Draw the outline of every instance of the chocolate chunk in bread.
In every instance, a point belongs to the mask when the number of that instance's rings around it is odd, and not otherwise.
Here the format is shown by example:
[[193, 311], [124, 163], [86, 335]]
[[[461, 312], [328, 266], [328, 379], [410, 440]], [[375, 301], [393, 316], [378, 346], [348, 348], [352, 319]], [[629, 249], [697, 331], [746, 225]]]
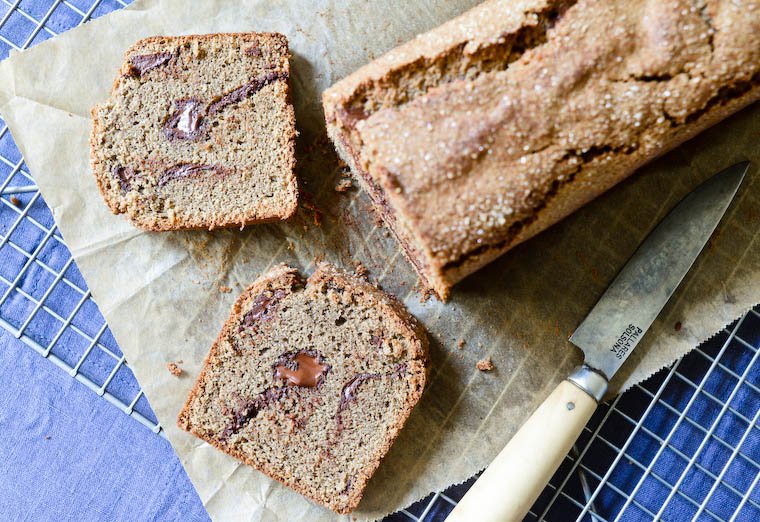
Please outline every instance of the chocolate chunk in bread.
[[279, 34], [242, 33], [176, 37], [154, 37], [139, 41], [128, 50], [110, 99], [92, 109], [91, 162], [99, 188], [110, 209], [115, 213], [124, 213], [138, 227], [149, 230], [167, 230], [227, 227], [286, 219], [297, 210], [294, 146], [295, 134], [294, 112], [289, 99], [289, 51], [286, 37]]
[[637, 168], [760, 97], [760, 2], [753, 0], [739, 3], [728, 0], [613, 0], [607, 1], [489, 0], [452, 21], [397, 48], [335, 84], [322, 95], [329, 134], [426, 284], [444, 299], [454, 283], [565, 216], [631, 174]]
[[305, 282], [295, 270], [281, 264], [264, 275], [241, 295], [211, 350], [196, 383], [177, 421], [180, 427], [330, 509], [347, 514], [359, 504], [365, 486], [400, 431], [426, 385], [427, 337], [421, 327], [402, 305], [364, 279], [321, 262], [313, 275]]

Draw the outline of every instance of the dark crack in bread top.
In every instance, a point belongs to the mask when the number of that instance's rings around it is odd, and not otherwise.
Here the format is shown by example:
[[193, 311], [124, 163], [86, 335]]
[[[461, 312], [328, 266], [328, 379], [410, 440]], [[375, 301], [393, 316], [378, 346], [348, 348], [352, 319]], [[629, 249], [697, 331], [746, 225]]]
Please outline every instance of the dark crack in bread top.
[[294, 269], [281, 265], [272, 269], [241, 295], [209, 354], [199, 379], [178, 419], [179, 426], [337, 513], [347, 513], [357, 506], [366, 485], [420, 397], [426, 381], [427, 337], [417, 322], [398, 302], [365, 280], [343, 272], [328, 264], [320, 264], [314, 274], [305, 282]]
[[286, 36], [273, 33], [245, 33], [174, 37], [154, 37], [139, 41], [127, 51], [110, 99], [92, 109], [91, 159], [98, 185], [110, 209], [115, 213], [124, 213], [139, 227], [150, 230], [165, 230], [237, 226], [289, 218], [297, 208], [297, 188], [294, 173], [294, 113], [289, 98], [289, 53]]

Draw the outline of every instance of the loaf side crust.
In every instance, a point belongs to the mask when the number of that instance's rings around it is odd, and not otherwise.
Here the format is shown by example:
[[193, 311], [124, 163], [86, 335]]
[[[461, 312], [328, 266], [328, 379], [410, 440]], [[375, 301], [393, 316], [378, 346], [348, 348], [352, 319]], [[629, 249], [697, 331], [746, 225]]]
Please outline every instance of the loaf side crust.
[[760, 19], [746, 14], [760, 11], [757, 1], [738, 9], [727, 1], [705, 2], [700, 10], [689, 2], [503, 2], [492, 0], [394, 50], [335, 84], [322, 95], [328, 131], [341, 157], [348, 163], [427, 286], [446, 300], [453, 284], [582, 206], [634, 172], [637, 168], [760, 98]]

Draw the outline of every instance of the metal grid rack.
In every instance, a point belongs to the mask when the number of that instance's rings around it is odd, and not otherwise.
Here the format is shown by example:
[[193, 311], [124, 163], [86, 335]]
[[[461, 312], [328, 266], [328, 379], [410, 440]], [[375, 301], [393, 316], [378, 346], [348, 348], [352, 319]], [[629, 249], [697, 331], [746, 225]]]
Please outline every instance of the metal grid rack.
[[[160, 427], [99, 311], [60, 234], [4, 122], [0, 119], [0, 259], [4, 260], [0, 268], [0, 325], [99, 395], [155, 432], [160, 432]], [[67, 0], [43, 1], [2, 0], [0, 4], [0, 58], [5, 58], [12, 49], [24, 49], [67, 29], [128, 4], [124, 2]]]
[[[639, 520], [701, 520], [760, 521], [760, 363], [760, 306], [684, 358], [628, 392], [601, 406], [525, 520], [580, 520], [596, 522]], [[0, 260], [0, 325], [83, 384], [157, 434], [162, 430], [97, 307], [5, 125], [0, 118]], [[68, 29], [130, 3], [118, 0], [0, 0], [0, 60], [13, 49], [24, 49]], [[386, 519], [390, 521], [443, 521], [474, 479], [435, 494]]]

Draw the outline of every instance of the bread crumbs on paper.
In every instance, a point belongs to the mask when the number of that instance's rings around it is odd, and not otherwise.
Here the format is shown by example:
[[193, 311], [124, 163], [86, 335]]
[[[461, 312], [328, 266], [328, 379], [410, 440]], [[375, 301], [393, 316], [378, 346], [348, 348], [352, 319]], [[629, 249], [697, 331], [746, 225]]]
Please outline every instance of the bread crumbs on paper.
[[[302, 197], [301, 206], [307, 211], [312, 213], [312, 220], [315, 226], [322, 227], [322, 213], [314, 202], [311, 194], [304, 193]], [[304, 226], [304, 232], [308, 229]]]
[[183, 371], [181, 367], [175, 362], [168, 362], [167, 367], [168, 371], [175, 377], [179, 377], [182, 375]]
[[427, 288], [429, 289], [423, 289], [419, 299], [420, 304], [424, 304], [428, 301], [435, 295], [433, 291], [434, 290]]
[[481, 371], [485, 372], [489, 372], [495, 369], [492, 361], [490, 357], [485, 358], [480, 360], [476, 363], [476, 368]]
[[336, 185], [334, 189], [337, 192], [342, 193], [347, 191], [353, 187], [352, 182], [350, 178], [342, 178]]
[[457, 342], [457, 347], [460, 351], [461, 350], [464, 348], [465, 344], [465, 340], [463, 339], [459, 339]]
[[230, 293], [232, 292], [232, 288], [228, 286], [219, 285], [219, 291], [223, 293]]
[[360, 276], [358, 277], [366, 278], [369, 272], [367, 268], [359, 261], [355, 261], [355, 275]]
[[349, 226], [354, 227], [356, 226], [356, 221], [352, 216], [350, 211], [348, 208], [344, 208], [341, 214], [343, 220], [345, 224]]
[[316, 205], [310, 200], [305, 198], [302, 204], [303, 207], [313, 213], [313, 222], [316, 227], [321, 227], [322, 223], [322, 214]]

